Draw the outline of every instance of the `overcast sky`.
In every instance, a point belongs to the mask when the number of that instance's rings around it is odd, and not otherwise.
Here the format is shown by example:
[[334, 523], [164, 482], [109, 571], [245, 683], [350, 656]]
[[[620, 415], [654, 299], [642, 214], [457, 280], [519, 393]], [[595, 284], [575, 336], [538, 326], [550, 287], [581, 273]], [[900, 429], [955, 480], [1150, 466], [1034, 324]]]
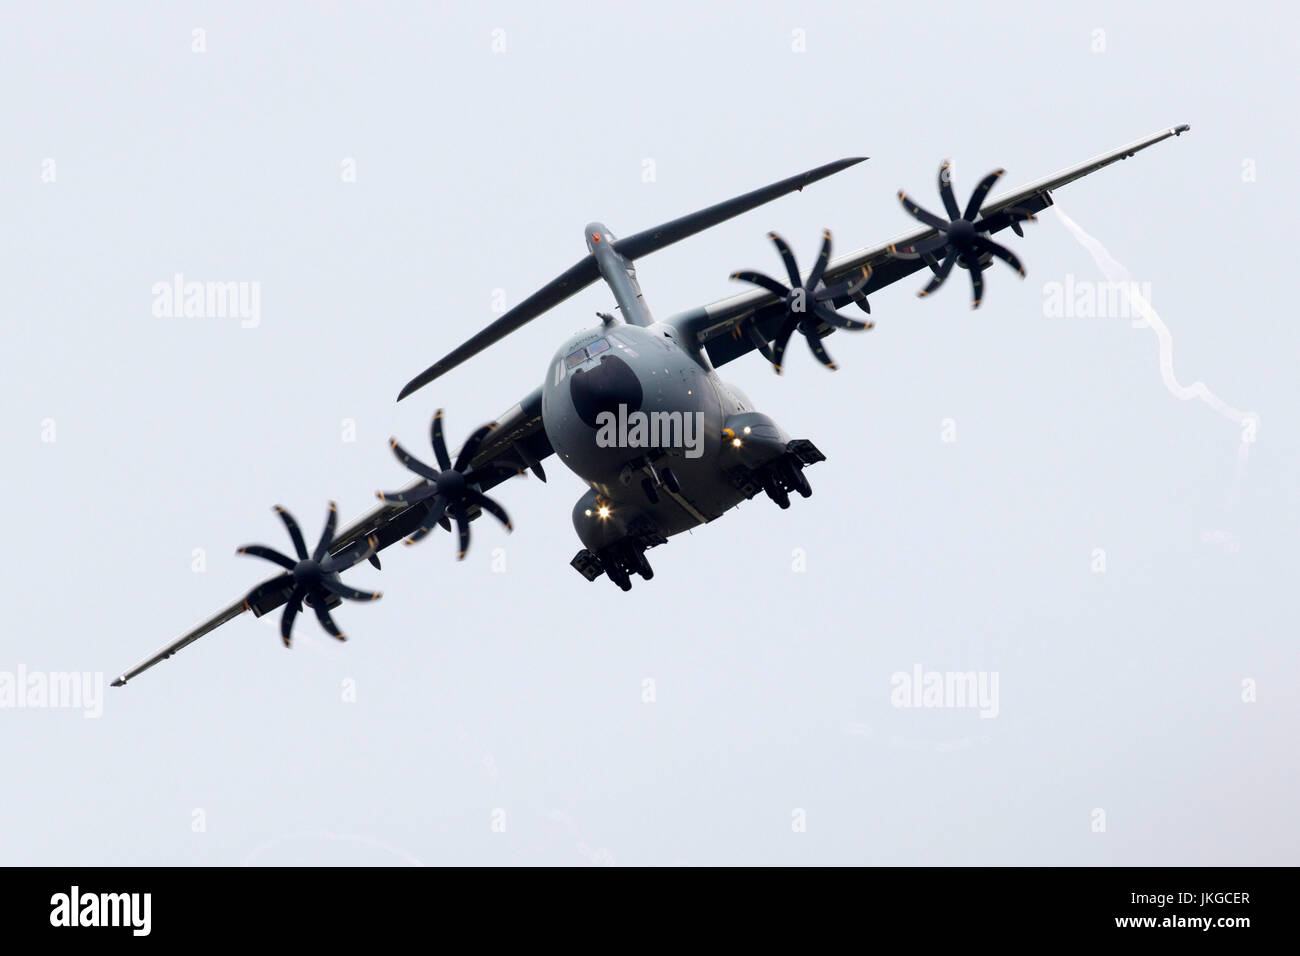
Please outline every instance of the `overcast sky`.
[[[73, 671], [116, 675], [268, 576], [269, 565], [233, 553], [247, 542], [288, 545], [270, 506], [284, 504], [314, 539], [332, 497], [348, 521], [405, 478], [384, 440], [426, 450], [428, 419], [441, 406], [454, 442], [534, 389], [559, 343], [614, 303], [595, 286], [397, 406], [400, 385], [495, 316], [580, 259], [589, 219], [625, 234], [845, 155], [871, 161], [637, 263], [648, 304], [660, 318], [734, 293], [733, 269], [780, 270], [766, 231], [781, 231], [807, 267], [825, 226], [843, 252], [909, 229], [896, 189], [937, 210], [935, 168], [950, 156], [961, 202], [986, 170], [1005, 165], [1010, 188], [1182, 121], [1193, 131], [1057, 192], [1060, 208], [1146, 291], [1159, 324], [1113, 315], [1051, 315], [1053, 290], [1087, 288], [1107, 274], [1052, 210], [1012, 244], [1029, 278], [995, 263], [978, 313], [964, 273], [923, 302], [918, 275], [874, 296], [875, 331], [827, 341], [842, 369], [830, 374], [796, 340], [784, 378], [753, 354], [721, 370], [793, 435], [812, 439], [829, 458], [807, 472], [816, 493], [782, 512], [763, 497], [651, 553], [657, 576], [627, 593], [576, 574], [570, 508], [585, 486], [552, 459], [547, 482], [512, 480], [497, 491], [517, 531], [481, 521], [466, 562], [442, 533], [347, 577], [386, 596], [336, 612], [351, 641], [336, 645], [306, 615], [286, 652], [274, 618], [243, 616], [122, 689], [104, 689], [101, 717], [14, 700], [0, 712], [0, 864], [900, 864], [1243, 864], [1300, 862], [1296, 616], [1300, 391], [1294, 281], [1297, 14], [1289, 4], [1244, 4], [1210, 18], [1181, 4], [851, 4], [464, 5], [339, 4], [271, 10], [260, 4], [8, 5], [0, 20], [3, 387], [7, 537], [0, 677]], [[176, 277], [257, 284], [257, 327], [236, 318], [157, 315], [154, 287]], [[996, 717], [971, 708], [900, 708], [893, 675], [917, 671], [997, 676]]]

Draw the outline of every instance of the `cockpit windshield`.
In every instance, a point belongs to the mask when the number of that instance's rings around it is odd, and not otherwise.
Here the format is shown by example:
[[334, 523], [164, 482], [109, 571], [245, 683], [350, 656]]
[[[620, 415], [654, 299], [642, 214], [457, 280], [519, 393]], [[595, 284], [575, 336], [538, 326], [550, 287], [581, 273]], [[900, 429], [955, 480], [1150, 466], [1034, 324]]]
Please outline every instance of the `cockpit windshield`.
[[570, 352], [566, 359], [567, 369], [574, 369], [588, 359], [609, 350], [610, 346], [607, 340], [602, 338], [581, 349]]

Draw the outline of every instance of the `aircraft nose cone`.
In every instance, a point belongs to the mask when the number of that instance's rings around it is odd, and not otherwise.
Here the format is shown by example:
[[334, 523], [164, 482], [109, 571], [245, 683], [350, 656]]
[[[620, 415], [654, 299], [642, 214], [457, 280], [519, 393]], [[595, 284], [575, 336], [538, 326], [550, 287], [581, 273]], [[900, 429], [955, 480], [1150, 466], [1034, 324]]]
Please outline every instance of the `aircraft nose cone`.
[[643, 393], [640, 381], [635, 372], [621, 357], [607, 354], [594, 368], [580, 370], [570, 378], [570, 394], [575, 408], [582, 421], [593, 429], [599, 427], [597, 416], [608, 411], [618, 417], [620, 406], [626, 406], [626, 412], [639, 411], [643, 400]]

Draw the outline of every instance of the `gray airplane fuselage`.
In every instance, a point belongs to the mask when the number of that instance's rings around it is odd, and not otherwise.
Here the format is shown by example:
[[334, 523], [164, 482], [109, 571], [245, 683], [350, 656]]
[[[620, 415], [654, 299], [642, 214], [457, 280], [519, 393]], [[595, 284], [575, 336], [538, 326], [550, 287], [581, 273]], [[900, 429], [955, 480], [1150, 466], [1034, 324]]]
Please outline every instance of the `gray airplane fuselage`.
[[559, 460], [591, 487], [573, 508], [574, 525], [584, 546], [596, 552], [649, 527], [666, 538], [714, 519], [748, 497], [733, 478], [736, 468], [758, 468], [782, 454], [790, 438], [773, 421], [756, 412], [744, 393], [720, 379], [703, 354], [683, 347], [673, 326], [655, 322], [644, 302], [631, 264], [614, 251], [610, 234], [601, 224], [587, 226], [587, 241], [626, 321], [603, 315], [604, 323], [574, 335], [555, 351], [542, 390], [542, 416], [546, 434]]

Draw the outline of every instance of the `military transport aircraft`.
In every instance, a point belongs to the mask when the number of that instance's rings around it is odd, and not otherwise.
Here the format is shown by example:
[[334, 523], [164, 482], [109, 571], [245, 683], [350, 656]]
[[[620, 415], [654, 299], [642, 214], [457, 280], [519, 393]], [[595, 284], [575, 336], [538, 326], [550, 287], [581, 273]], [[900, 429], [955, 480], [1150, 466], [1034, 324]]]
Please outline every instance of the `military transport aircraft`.
[[[674, 535], [712, 521], [761, 492], [786, 509], [790, 493], [812, 494], [803, 469], [825, 458], [810, 441], [793, 438], [717, 374], [718, 367], [756, 351], [780, 373], [791, 337], [798, 331], [819, 363], [836, 368], [822, 340], [836, 330], [859, 332], [871, 329], [869, 295], [924, 268], [931, 276], [918, 295], [933, 294], [958, 266], [969, 274], [973, 309], [984, 300], [984, 272], [997, 258], [1024, 277], [1020, 258], [990, 236], [1008, 228], [1023, 237], [1022, 223], [1053, 203], [1053, 190], [1189, 129], [1181, 124], [994, 198], [987, 197], [1004, 172], [998, 169], [980, 180], [964, 207], [956, 200], [947, 161], [939, 168], [938, 187], [944, 215], [933, 214], [900, 190], [901, 206], [920, 224], [892, 240], [832, 260], [831, 234], [825, 231], [812, 269], [804, 275], [783, 238], [769, 234], [789, 283], [755, 271], [738, 271], [730, 277], [753, 288], [657, 322], [648, 309], [635, 275], [637, 259], [864, 161], [860, 158], [840, 160], [621, 239], [597, 221], [584, 228], [587, 254], [567, 271], [500, 317], [409, 382], [397, 397], [404, 398], [598, 280], [606, 282], [619, 314], [598, 313], [602, 323], [565, 340], [541, 372], [541, 382], [500, 418], [473, 431], [452, 460], [445, 441], [441, 409], [433, 419], [430, 437], [436, 466], [425, 463], [392, 439], [392, 453], [419, 478], [399, 491], [378, 493], [381, 505], [336, 533], [337, 509], [331, 502], [323, 531], [310, 553], [296, 520], [276, 506], [294, 547], [293, 557], [263, 545], [248, 545], [239, 552], [274, 563], [281, 571], [113, 682], [117, 687], [248, 610], [258, 617], [282, 607], [280, 634], [289, 647], [295, 618], [308, 605], [328, 634], [345, 639], [329, 612], [343, 600], [368, 601], [381, 596], [342, 584], [338, 574], [366, 560], [379, 568], [378, 552], [401, 540], [412, 545], [438, 526], [455, 533], [462, 560], [470, 544], [470, 523], [485, 512], [512, 528], [505, 510], [485, 492], [527, 470], [545, 482], [544, 460], [553, 454], [589, 486], [572, 510], [581, 549], [570, 563], [590, 581], [603, 575], [627, 591], [634, 573], [649, 581], [653, 573], [645, 553]], [[863, 317], [840, 314], [852, 303]]]

